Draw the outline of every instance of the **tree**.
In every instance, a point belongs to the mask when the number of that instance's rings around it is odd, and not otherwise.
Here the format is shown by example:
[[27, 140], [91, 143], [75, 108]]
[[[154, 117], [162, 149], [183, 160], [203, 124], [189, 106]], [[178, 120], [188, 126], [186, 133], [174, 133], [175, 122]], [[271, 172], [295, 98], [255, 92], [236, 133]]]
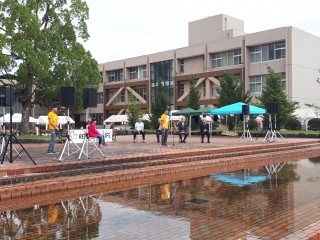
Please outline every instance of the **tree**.
[[261, 102], [263, 106], [267, 106], [268, 103], [272, 102], [276, 102], [280, 103], [281, 107], [281, 110], [279, 114], [277, 114], [277, 126], [282, 127], [285, 125], [286, 121], [292, 117], [292, 114], [296, 107], [297, 102], [291, 102], [287, 100], [287, 97], [285, 92], [282, 87], [281, 82], [281, 73], [276, 73], [270, 68], [272, 67], [268, 67], [268, 73], [266, 76], [266, 81], [264, 86], [262, 90], [262, 95], [258, 98]]
[[59, 90], [59, 86], [75, 86], [77, 90], [77, 97], [81, 99], [83, 86], [97, 87], [100, 79], [101, 79], [97, 63], [78, 40], [86, 41], [89, 37], [86, 22], [88, 18], [89, 10], [87, 4], [82, 0], [30, 0], [26, 1], [18, 0], [4, 0], [0, 2], [0, 48], [3, 52], [0, 56], [0, 69], [4, 69], [2, 74], [10, 73], [17, 76], [15, 88], [19, 101], [22, 105], [22, 116], [21, 133], [29, 133], [29, 124], [28, 122], [31, 110], [35, 103], [47, 104], [48, 105], [54, 100], [58, 100]]
[[219, 95], [218, 100], [220, 104], [220, 106], [224, 106], [232, 104], [238, 102], [250, 103], [252, 97], [249, 91], [245, 93], [243, 83], [236, 79], [233, 73], [229, 72], [231, 71], [226, 71], [223, 76], [220, 80], [220, 85], [217, 90], [217, 92]]
[[142, 116], [142, 114], [140, 106], [137, 101], [135, 97], [130, 93], [129, 94], [129, 104], [128, 109], [129, 111], [128, 116], [128, 120], [131, 127], [132, 128], [134, 128], [135, 124], [138, 118]]
[[196, 82], [192, 77], [189, 82], [189, 91], [188, 106], [193, 109], [196, 110], [200, 108], [199, 99], [200, 101], [200, 94], [198, 90], [195, 85], [196, 85]]
[[153, 127], [154, 127], [158, 124], [158, 120], [166, 109], [168, 109], [169, 100], [168, 95], [165, 94], [164, 88], [161, 82], [162, 81], [159, 81], [156, 87], [155, 92], [156, 92], [155, 96], [154, 101], [152, 104], [152, 111], [151, 122]]

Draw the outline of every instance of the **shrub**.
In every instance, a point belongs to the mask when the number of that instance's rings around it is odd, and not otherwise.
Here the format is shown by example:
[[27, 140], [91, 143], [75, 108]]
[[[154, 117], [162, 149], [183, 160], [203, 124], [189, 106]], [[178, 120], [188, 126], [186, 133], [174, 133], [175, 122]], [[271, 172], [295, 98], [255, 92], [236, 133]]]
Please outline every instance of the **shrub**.
[[309, 128], [307, 129], [315, 131], [320, 131], [320, 118], [315, 118], [310, 120], [309, 119], [308, 126]]
[[258, 122], [254, 119], [249, 119], [248, 122], [248, 126], [249, 130], [258, 130]]
[[288, 130], [301, 130], [301, 125], [300, 121], [295, 118], [290, 118], [286, 121], [285, 126], [285, 128]]

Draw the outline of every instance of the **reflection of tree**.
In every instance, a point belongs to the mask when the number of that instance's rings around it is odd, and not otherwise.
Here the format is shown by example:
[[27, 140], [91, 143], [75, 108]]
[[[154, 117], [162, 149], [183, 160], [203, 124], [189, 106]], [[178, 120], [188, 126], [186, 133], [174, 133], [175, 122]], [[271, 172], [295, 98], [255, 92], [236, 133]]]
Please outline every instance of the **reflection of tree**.
[[15, 239], [32, 239], [43, 236], [49, 239], [71, 239], [94, 238], [99, 236], [99, 226], [102, 216], [98, 203], [98, 199], [94, 197], [81, 197], [78, 199], [70, 200], [46, 206], [36, 206], [32, 208], [20, 210], [13, 212], [6, 211], [1, 213], [0, 224], [0, 233], [4, 238]]

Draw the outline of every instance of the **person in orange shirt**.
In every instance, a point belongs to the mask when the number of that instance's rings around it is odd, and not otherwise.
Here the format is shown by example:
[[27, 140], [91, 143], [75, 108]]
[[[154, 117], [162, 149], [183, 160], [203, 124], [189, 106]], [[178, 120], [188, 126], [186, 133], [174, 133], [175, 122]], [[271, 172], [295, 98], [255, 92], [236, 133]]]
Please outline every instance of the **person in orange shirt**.
[[58, 113], [58, 108], [56, 105], [52, 105], [51, 110], [48, 115], [48, 125], [49, 133], [51, 137], [50, 139], [48, 148], [47, 153], [50, 154], [55, 154], [55, 149], [56, 135], [56, 131], [59, 131], [58, 120], [57, 111]]
[[170, 119], [168, 115], [168, 110], [165, 110], [163, 114], [161, 116], [161, 124], [160, 124], [162, 131], [162, 135], [161, 142], [163, 146], [167, 146], [167, 144], [168, 132], [169, 126], [170, 122], [169, 124]]

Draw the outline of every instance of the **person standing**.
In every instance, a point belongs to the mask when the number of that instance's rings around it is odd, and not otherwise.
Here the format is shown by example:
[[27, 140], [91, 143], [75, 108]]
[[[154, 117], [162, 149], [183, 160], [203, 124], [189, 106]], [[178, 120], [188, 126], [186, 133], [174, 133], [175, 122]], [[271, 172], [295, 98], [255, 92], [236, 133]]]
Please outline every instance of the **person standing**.
[[50, 136], [50, 139], [48, 148], [47, 153], [50, 154], [55, 154], [56, 150], [55, 149], [56, 136], [57, 136], [56, 132], [59, 131], [58, 118], [57, 111], [58, 113], [58, 108], [56, 105], [52, 105], [51, 110], [48, 114], [48, 128]]
[[169, 127], [169, 123], [170, 119], [168, 115], [168, 110], [165, 110], [163, 114], [161, 116], [161, 121], [162, 135], [161, 142], [163, 146], [167, 146], [168, 131]]
[[136, 140], [136, 135], [139, 134], [141, 134], [143, 139], [143, 144], [145, 141], [145, 135], [144, 128], [144, 124], [141, 120], [141, 118], [138, 118], [138, 120], [135, 124], [135, 130], [133, 138], [134, 142], [133, 140], [134, 144]]
[[98, 140], [99, 146], [97, 147], [101, 148], [103, 146], [101, 145], [106, 145], [105, 140], [105, 138], [103, 134], [99, 134], [101, 133], [96, 129], [96, 120], [94, 119], [92, 119], [88, 127], [88, 136], [91, 138], [98, 138]]
[[201, 142], [202, 144], [204, 141], [204, 137], [206, 134], [207, 138], [207, 142], [210, 143], [210, 136], [209, 125], [205, 118], [204, 119], [203, 117], [202, 122], [200, 125]]

